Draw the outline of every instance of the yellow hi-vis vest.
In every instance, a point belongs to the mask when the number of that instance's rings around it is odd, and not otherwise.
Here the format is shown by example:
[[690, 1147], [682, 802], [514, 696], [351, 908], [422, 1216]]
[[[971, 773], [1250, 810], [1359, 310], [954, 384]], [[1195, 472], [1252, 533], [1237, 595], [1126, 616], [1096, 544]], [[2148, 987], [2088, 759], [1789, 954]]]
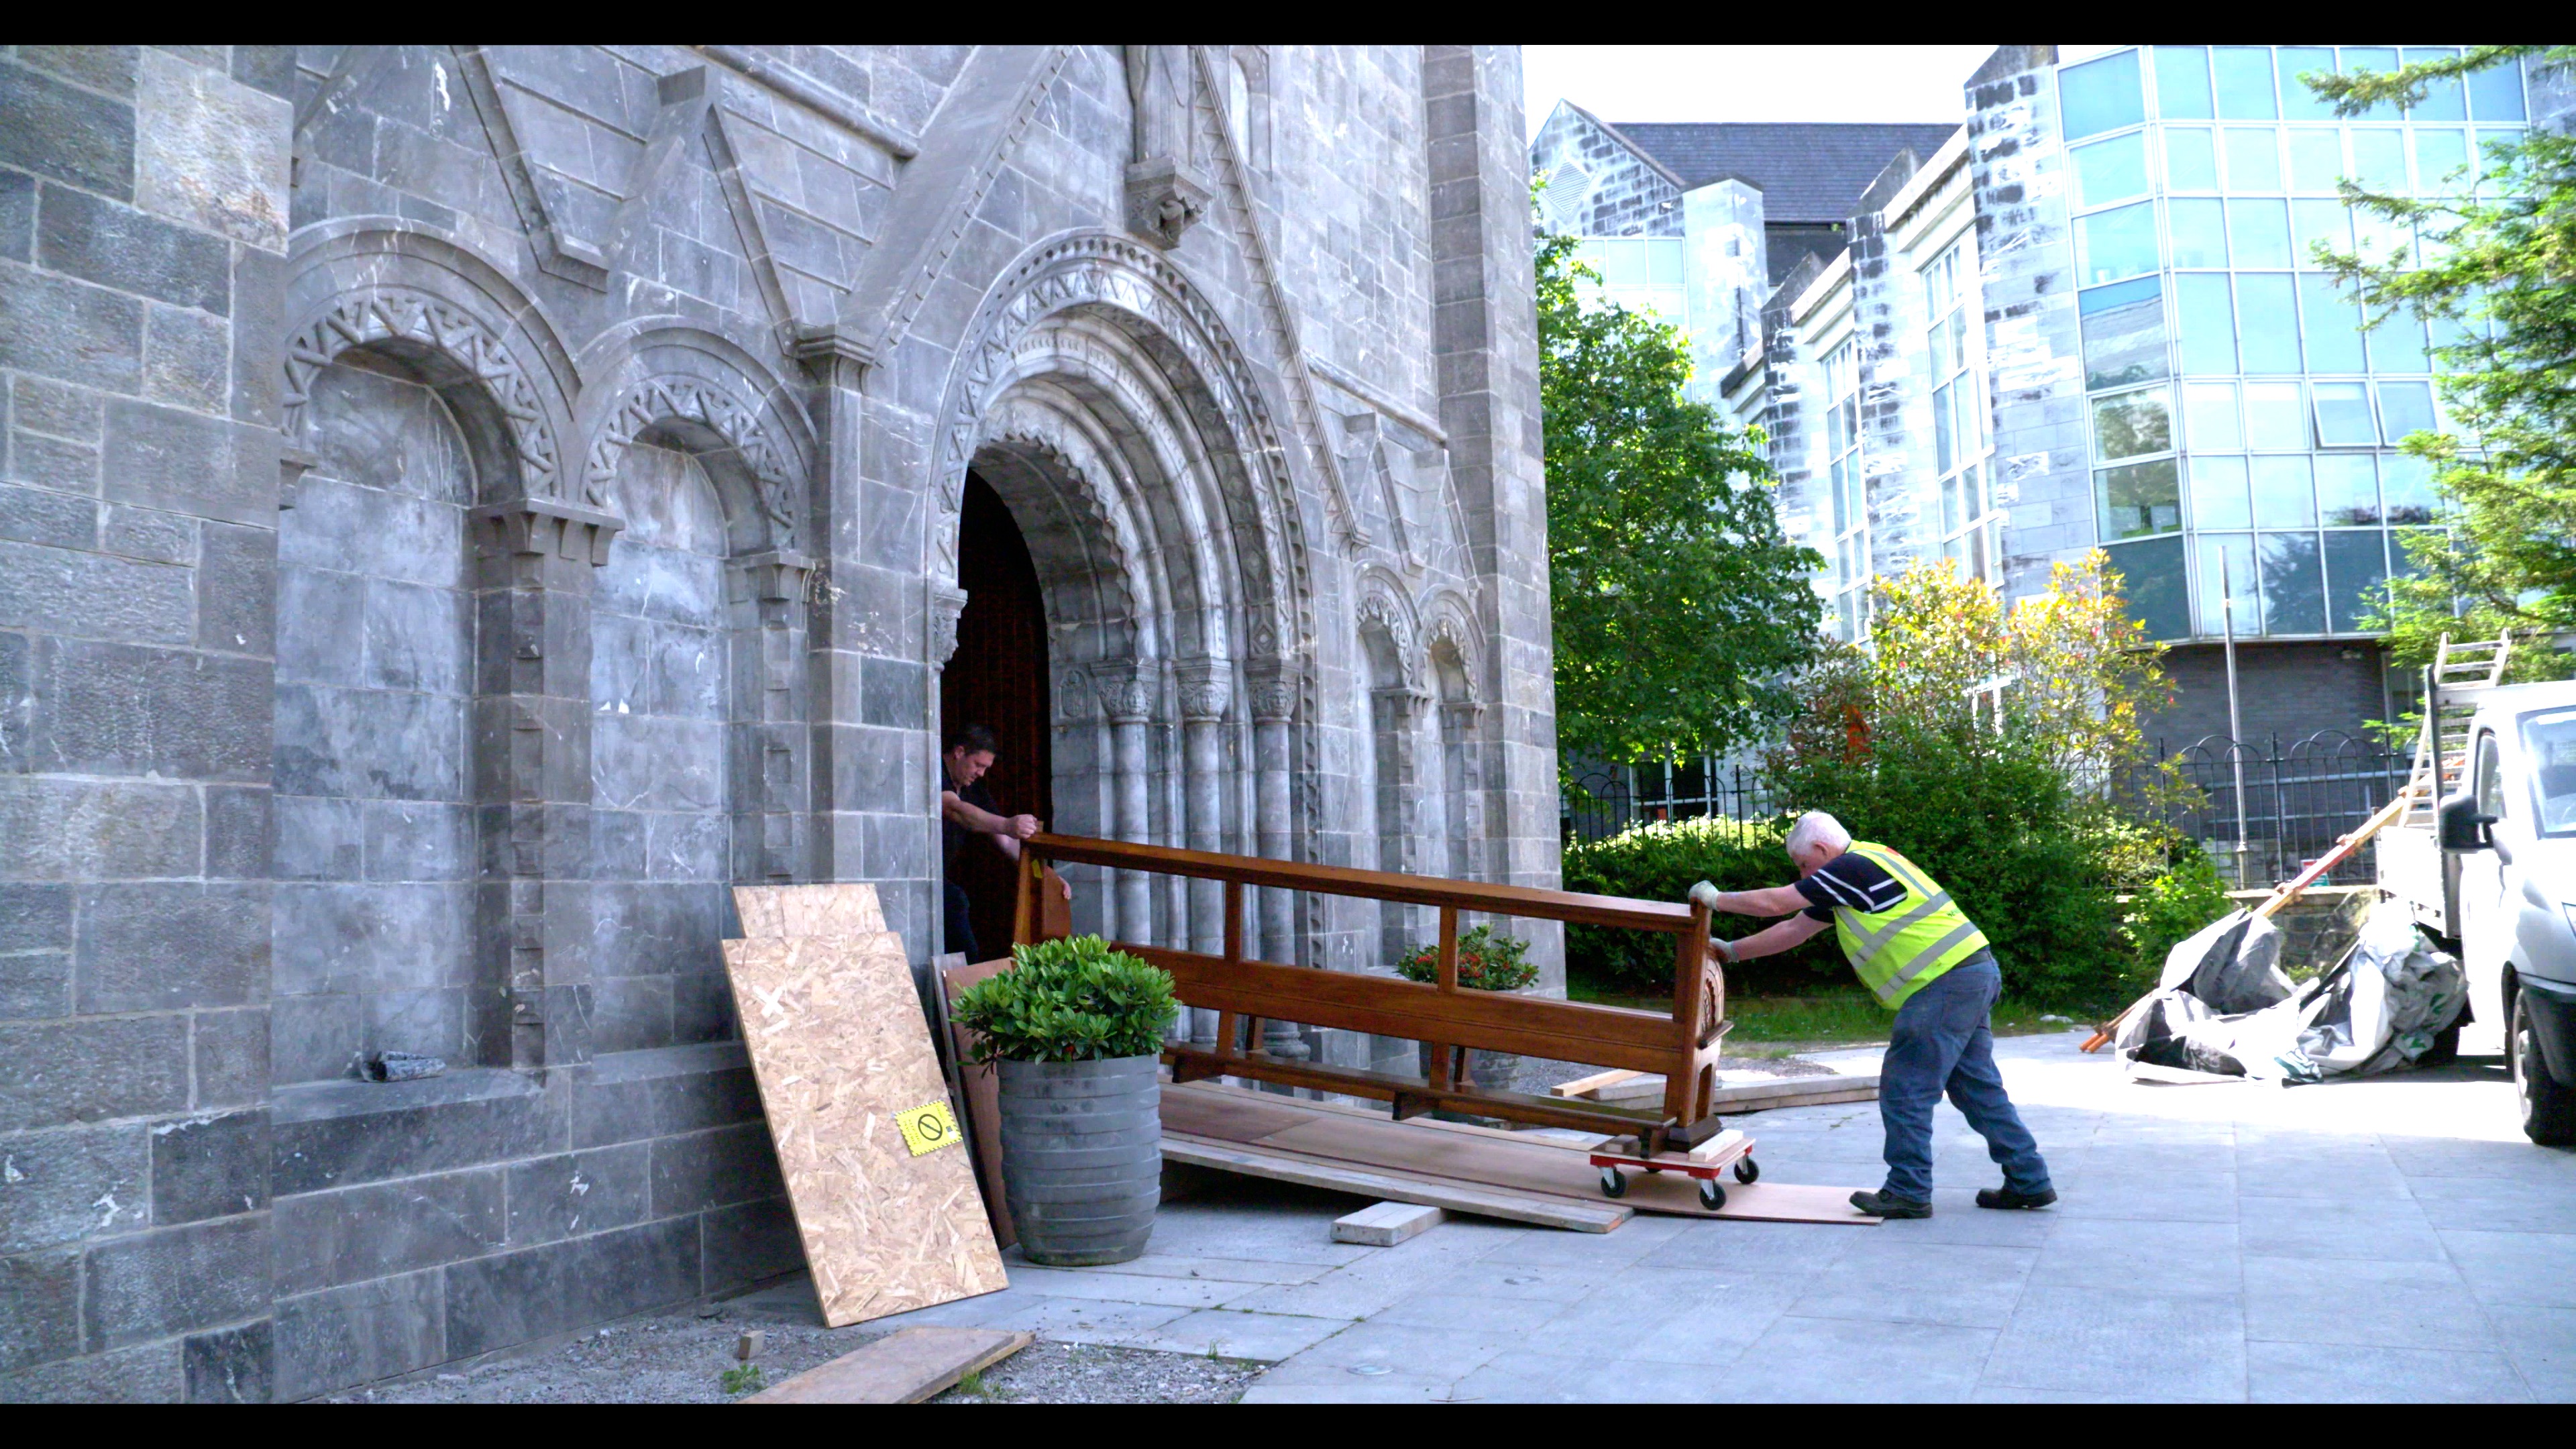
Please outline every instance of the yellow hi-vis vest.
[[1874, 843], [1853, 842], [1849, 852], [1877, 864], [1905, 889], [1905, 898], [1884, 912], [1865, 912], [1842, 906], [1833, 910], [1837, 939], [1862, 981], [1882, 1005], [1893, 1010], [1927, 984], [1989, 944], [1984, 936], [1953, 902], [1950, 894], [1895, 850]]

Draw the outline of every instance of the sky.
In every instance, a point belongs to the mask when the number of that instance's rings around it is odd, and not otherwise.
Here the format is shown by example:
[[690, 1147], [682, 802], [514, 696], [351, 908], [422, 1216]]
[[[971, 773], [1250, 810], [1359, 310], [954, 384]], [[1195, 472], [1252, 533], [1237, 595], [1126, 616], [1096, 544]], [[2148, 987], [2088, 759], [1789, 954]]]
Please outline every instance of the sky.
[[1533, 137], [1559, 99], [1568, 99], [1609, 121], [1767, 121], [1942, 122], [1963, 120], [1962, 84], [1995, 48], [1991, 45], [1753, 46], [1524, 46], [1527, 128]]

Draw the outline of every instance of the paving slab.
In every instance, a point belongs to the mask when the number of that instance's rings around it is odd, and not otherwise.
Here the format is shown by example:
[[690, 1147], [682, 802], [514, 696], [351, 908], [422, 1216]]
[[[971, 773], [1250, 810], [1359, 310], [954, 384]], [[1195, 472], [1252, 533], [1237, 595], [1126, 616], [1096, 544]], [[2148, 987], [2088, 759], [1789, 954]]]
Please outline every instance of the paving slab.
[[2060, 1389], [2092, 1394], [2242, 1401], [2246, 1380], [2242, 1299], [2226, 1294], [2150, 1296], [2128, 1287], [2074, 1287], [2035, 1283], [2026, 1290], [2010, 1325], [2002, 1331], [1985, 1366], [1981, 1383], [2026, 1388]]
[[1872, 1234], [1872, 1241], [1857, 1244], [1815, 1279], [1788, 1312], [1797, 1317], [1998, 1328], [2010, 1320], [2040, 1249], [1915, 1241]]
[[2039, 1284], [2124, 1289], [2155, 1294], [2236, 1294], [2241, 1288], [2239, 1224], [2219, 1222], [2068, 1218], [2060, 1221], [2039, 1255], [2031, 1280]]
[[2360, 1259], [2394, 1262], [2445, 1262], [2448, 1256], [2422, 1207], [2410, 1197], [2281, 1198], [2248, 1195], [2239, 1198], [2238, 1237], [2246, 1253], [2277, 1258]]
[[2491, 1306], [2487, 1312], [2505, 1351], [2537, 1399], [2554, 1402], [2576, 1402], [2576, 1308], [2534, 1308]]
[[2518, 1404], [2532, 1402], [2534, 1393], [2512, 1361], [2502, 1353], [2419, 1348], [2259, 1341], [2248, 1344], [2249, 1397], [2253, 1402]]
[[[1324, 1339], [1270, 1371], [1262, 1381], [1266, 1386], [1349, 1386], [1356, 1380], [1393, 1375], [1452, 1384], [1508, 1349], [1525, 1346], [1522, 1334], [1490, 1331], [1474, 1323], [1427, 1326], [1366, 1321]], [[1384, 1374], [1350, 1372], [1354, 1370], [1384, 1370]]]
[[1636, 1361], [1706, 1367], [1729, 1363], [1760, 1336], [1812, 1285], [1809, 1276], [1738, 1272], [1675, 1272], [1657, 1275], [1625, 1274], [1569, 1305], [1546, 1323], [1538, 1337], [1551, 1345], [1579, 1345], [1605, 1362]]
[[1807, 1318], [1782, 1316], [1720, 1372], [1730, 1397], [1741, 1402], [1957, 1402], [1965, 1400], [1977, 1385], [1979, 1369], [1996, 1338], [1992, 1329]]
[[1716, 1404], [1742, 1401], [1742, 1396], [1723, 1373], [1702, 1366], [1601, 1359], [1589, 1355], [1513, 1350], [1498, 1356], [1456, 1383], [1449, 1396], [1454, 1403], [1516, 1403]]
[[2248, 1339], [2382, 1347], [2484, 1350], [2499, 1348], [2485, 1313], [2451, 1263], [2273, 1258], [2248, 1255], [2243, 1273]]
[[2472, 1294], [2481, 1302], [2492, 1306], [2576, 1308], [2576, 1234], [2442, 1230], [2438, 1233]]
[[1121, 1339], [1123, 1347], [1272, 1362], [1287, 1359], [1350, 1327], [1352, 1321], [1225, 1310], [1201, 1310]]

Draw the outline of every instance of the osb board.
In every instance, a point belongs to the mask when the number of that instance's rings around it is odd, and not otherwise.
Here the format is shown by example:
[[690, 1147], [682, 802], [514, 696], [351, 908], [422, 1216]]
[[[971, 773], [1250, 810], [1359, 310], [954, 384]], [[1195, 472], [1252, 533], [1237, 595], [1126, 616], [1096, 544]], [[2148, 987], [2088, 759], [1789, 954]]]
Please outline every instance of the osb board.
[[883, 932], [886, 928], [875, 885], [864, 883], [834, 883], [782, 886], [735, 886], [732, 891], [747, 939], [810, 936], [855, 936]]
[[974, 1152], [990, 1224], [999, 1245], [1006, 1248], [1016, 1243], [1016, 1233], [1006, 1200], [1002, 1175], [997, 1073], [991, 1065], [971, 1061], [972, 1042], [978, 1034], [956, 1025], [950, 1016], [959, 995], [976, 984], [1011, 967], [1009, 957], [942, 968], [943, 1016], [950, 1033], [952, 1058], [956, 1064], [971, 1145]]
[[948, 1099], [899, 936], [877, 932], [854, 936], [810, 936], [724, 941], [724, 953], [747, 1047], [826, 1321], [833, 1328], [999, 1289], [1007, 1282], [963, 1142], [913, 1156], [896, 1122], [896, 1113]]
[[[1450, 1124], [1393, 1121], [1347, 1109], [1205, 1084], [1190, 1084], [1163, 1092], [1165, 1129], [1402, 1177], [1413, 1176], [1606, 1205], [1587, 1155], [1546, 1139], [1514, 1140], [1514, 1133], [1441, 1130]], [[1654, 1174], [1631, 1170], [1629, 1192], [1619, 1202], [1640, 1211], [1737, 1219], [1871, 1225], [1879, 1219], [1858, 1213], [1847, 1203], [1851, 1189], [1727, 1181], [1728, 1202], [1714, 1213], [1700, 1206], [1695, 1182], [1677, 1172]]]

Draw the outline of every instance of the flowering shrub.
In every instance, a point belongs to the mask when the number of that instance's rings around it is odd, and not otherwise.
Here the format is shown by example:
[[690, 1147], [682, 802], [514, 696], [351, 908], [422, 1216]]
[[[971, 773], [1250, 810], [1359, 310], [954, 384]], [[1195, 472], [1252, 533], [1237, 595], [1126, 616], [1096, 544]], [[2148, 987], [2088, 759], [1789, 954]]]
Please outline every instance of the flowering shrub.
[[[1537, 978], [1537, 968], [1526, 961], [1527, 941], [1493, 933], [1490, 927], [1481, 925], [1462, 933], [1458, 942], [1457, 970], [1458, 984], [1465, 989], [1509, 991], [1530, 985]], [[1431, 983], [1438, 980], [1438, 946], [1434, 943], [1420, 946], [1396, 963], [1398, 974], [1408, 981]]]

